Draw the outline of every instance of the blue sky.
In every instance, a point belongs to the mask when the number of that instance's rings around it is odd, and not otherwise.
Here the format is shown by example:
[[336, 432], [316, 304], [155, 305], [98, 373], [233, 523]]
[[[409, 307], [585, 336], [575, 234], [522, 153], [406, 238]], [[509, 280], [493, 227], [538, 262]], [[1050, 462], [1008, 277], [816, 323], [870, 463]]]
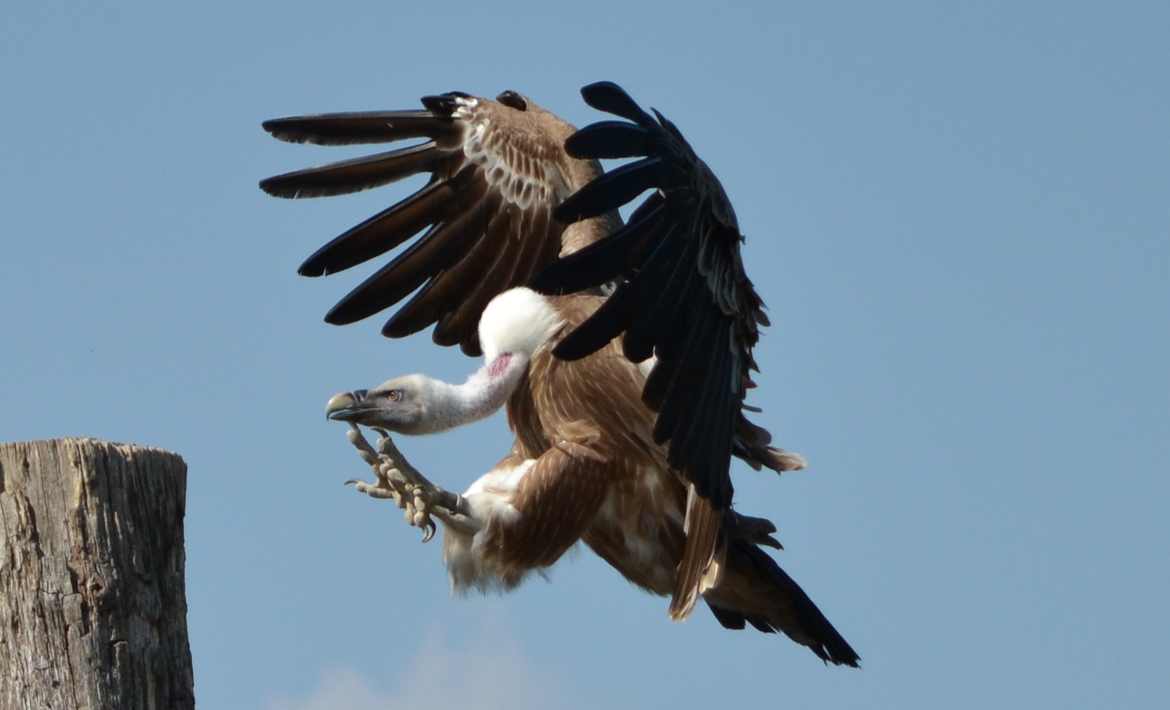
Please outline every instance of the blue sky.
[[[847, 708], [1156, 707], [1170, 698], [1164, 665], [1170, 591], [1165, 503], [1170, 490], [1170, 84], [1170, 11], [1164, 3], [779, 3], [684, 10], [669, 4], [251, 3], [16, 3], [0, 9], [2, 227], [5, 247], [0, 266], [0, 440], [89, 435], [177, 450], [190, 464], [187, 525], [189, 621], [199, 703], [206, 708], [597, 707], [752, 705]], [[340, 485], [364, 469], [322, 409], [328, 395], [415, 370], [459, 380], [477, 364], [422, 337], [392, 342], [378, 336], [379, 319], [340, 329], [322, 324], [322, 314], [370, 268], [318, 281], [295, 276], [296, 265], [324, 241], [403, 195], [408, 185], [330, 200], [277, 201], [255, 188], [261, 177], [355, 153], [273, 142], [258, 128], [262, 119], [291, 113], [413, 107], [420, 95], [453, 89], [489, 95], [515, 88], [579, 125], [598, 118], [577, 96], [581, 84], [611, 78], [674, 120], [721, 178], [737, 207], [749, 269], [774, 320], [759, 348], [761, 422], [811, 461], [810, 470], [782, 478], [738, 470], [739, 507], [777, 520], [786, 549], [779, 558], [863, 656], [863, 671], [828, 668], [786, 639], [723, 631], [703, 612], [681, 625], [667, 621], [664, 601], [638, 592], [584, 549], [509, 596], [451, 598], [436, 544], [421, 545], [396, 512]], [[449, 487], [462, 488], [496, 461], [509, 442], [499, 416], [457, 433], [399, 442], [418, 467]]]

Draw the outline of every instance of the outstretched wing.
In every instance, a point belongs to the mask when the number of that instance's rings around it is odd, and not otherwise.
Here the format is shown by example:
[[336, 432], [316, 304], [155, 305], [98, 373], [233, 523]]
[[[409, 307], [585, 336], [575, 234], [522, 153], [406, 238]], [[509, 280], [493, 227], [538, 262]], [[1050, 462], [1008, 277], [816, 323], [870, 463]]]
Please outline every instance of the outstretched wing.
[[654, 355], [658, 359], [643, 389], [643, 401], [657, 413], [653, 436], [658, 444], [669, 442], [669, 464], [693, 482], [697, 492], [718, 510], [730, 505], [733, 490], [728, 470], [733, 452], [756, 467], [793, 468], [794, 461], [768, 446], [768, 433], [746, 421], [742, 412], [750, 371], [758, 368], [752, 356], [760, 325], [767, 325], [761, 300], [744, 271], [740, 251], [742, 239], [734, 212], [720, 183], [671, 122], [655, 111], [656, 120], [646, 113], [615, 83], [602, 82], [586, 86], [581, 92], [588, 105], [633, 121], [604, 121], [583, 128], [566, 141], [568, 154], [583, 158], [645, 157], [604, 174], [565, 200], [553, 214], [567, 224], [615, 209], [650, 188], [656, 191], [632, 214], [629, 223], [609, 237], [556, 262], [536, 278], [535, 288], [548, 292], [571, 292], [611, 281], [620, 285], [595, 314], [560, 342], [554, 354], [568, 360], [586, 357], [623, 332], [623, 354], [638, 363]]
[[328, 114], [274, 119], [263, 123], [264, 129], [282, 141], [328, 145], [376, 143], [423, 137], [424, 142], [387, 152], [283, 174], [263, 180], [259, 186], [270, 195], [289, 198], [327, 196], [374, 188], [414, 174], [430, 173], [431, 179], [422, 189], [338, 236], [309, 257], [299, 269], [301, 275], [318, 276], [340, 271], [395, 249], [422, 231], [420, 237], [341, 300], [327, 313], [325, 321], [335, 324], [353, 323], [416, 294], [387, 321], [382, 331], [387, 337], [403, 337], [437, 323], [432, 339], [440, 345], [458, 345], [471, 356], [480, 354], [476, 327], [483, 310], [494, 295], [525, 283], [560, 253], [563, 224], [552, 218], [552, 208], [573, 191], [582, 168], [564, 152], [563, 142], [573, 129], [546, 112], [528, 111], [526, 101], [510, 92], [500, 96], [504, 103], [453, 92], [421, 99], [427, 110]]

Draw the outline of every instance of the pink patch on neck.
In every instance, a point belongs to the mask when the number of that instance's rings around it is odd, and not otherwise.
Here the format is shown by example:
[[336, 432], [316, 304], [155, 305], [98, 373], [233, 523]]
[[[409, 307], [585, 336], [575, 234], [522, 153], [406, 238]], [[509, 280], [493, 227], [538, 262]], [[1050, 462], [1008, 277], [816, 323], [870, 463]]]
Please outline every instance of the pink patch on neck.
[[498, 377], [502, 375], [506, 369], [512, 357], [512, 353], [501, 353], [489, 364], [488, 369], [489, 376], [494, 377]]

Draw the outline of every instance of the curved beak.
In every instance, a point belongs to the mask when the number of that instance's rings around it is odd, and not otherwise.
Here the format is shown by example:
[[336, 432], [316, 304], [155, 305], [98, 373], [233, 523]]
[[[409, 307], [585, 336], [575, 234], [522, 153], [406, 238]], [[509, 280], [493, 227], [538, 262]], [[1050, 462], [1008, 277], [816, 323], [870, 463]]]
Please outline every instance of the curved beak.
[[363, 415], [368, 413], [377, 407], [367, 399], [368, 390], [361, 389], [350, 392], [345, 392], [334, 395], [328, 400], [325, 411], [327, 420], [358, 422]]

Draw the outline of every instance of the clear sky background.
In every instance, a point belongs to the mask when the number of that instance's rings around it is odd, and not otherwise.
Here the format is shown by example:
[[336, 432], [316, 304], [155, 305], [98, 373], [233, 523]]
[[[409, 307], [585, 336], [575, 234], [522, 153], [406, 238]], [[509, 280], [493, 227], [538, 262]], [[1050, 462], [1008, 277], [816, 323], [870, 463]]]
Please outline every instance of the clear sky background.
[[[190, 464], [187, 527], [189, 622], [200, 707], [280, 710], [541, 707], [1150, 708], [1168, 704], [1170, 375], [1170, 6], [1160, 2], [774, 3], [745, 6], [619, 3], [92, 3], [16, 0], [0, 9], [0, 323], [0, 440], [86, 435], [172, 448]], [[509, 596], [451, 598], [437, 543], [422, 546], [394, 508], [357, 496], [341, 482], [367, 471], [322, 410], [328, 395], [415, 370], [459, 381], [478, 364], [419, 336], [404, 342], [379, 337], [380, 318], [338, 329], [320, 317], [373, 266], [319, 281], [296, 277], [294, 268], [318, 245], [403, 195], [415, 183], [328, 200], [279, 201], [256, 189], [259, 178], [361, 152], [280, 144], [260, 131], [261, 119], [295, 113], [415, 107], [420, 95], [454, 89], [489, 95], [515, 88], [579, 125], [601, 117], [578, 99], [580, 85], [611, 78], [676, 122], [725, 183], [748, 239], [745, 258], [775, 322], [759, 346], [761, 422], [812, 465], [782, 479], [737, 467], [740, 509], [777, 520], [786, 549], [779, 558], [863, 656], [863, 671], [828, 668], [785, 638], [722, 630], [704, 610], [683, 625], [668, 622], [665, 600], [639, 593], [584, 548]], [[495, 462], [511, 441], [500, 416], [457, 433], [399, 442], [406, 455], [437, 481], [459, 490]]]

